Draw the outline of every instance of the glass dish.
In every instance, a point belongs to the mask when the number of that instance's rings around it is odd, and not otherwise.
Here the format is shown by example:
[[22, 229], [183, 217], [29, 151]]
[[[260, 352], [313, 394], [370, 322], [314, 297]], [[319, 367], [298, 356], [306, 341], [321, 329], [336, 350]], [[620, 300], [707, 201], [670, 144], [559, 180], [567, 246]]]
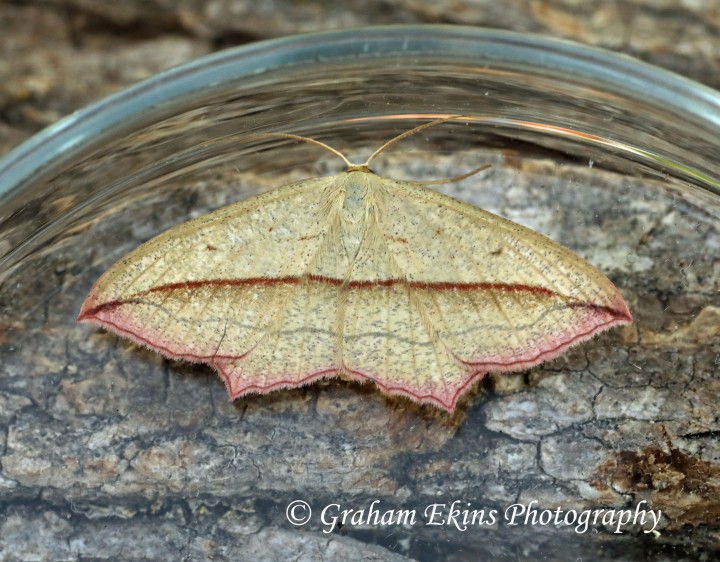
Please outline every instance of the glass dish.
[[[256, 553], [334, 552], [335, 559], [363, 559], [375, 554], [425, 561], [496, 556], [635, 560], [718, 551], [720, 424], [710, 398], [718, 395], [720, 276], [720, 95], [693, 82], [623, 56], [547, 38], [463, 27], [412, 26], [359, 29], [286, 38], [224, 51], [162, 73], [63, 119], [0, 159], [0, 423], [6, 438], [0, 461], [0, 537], [0, 548], [36, 549], [41, 555], [70, 549], [83, 556], [174, 556], [242, 558]], [[243, 198], [299, 179], [340, 171], [342, 162], [312, 145], [257, 136], [269, 132], [293, 133], [324, 141], [360, 162], [387, 139], [431, 118], [463, 115], [395, 145], [372, 163], [379, 174], [404, 180], [449, 178], [490, 162], [490, 171], [438, 189], [537, 230], [566, 245], [607, 274], [621, 290], [636, 320], [632, 327], [611, 331], [528, 373], [486, 376], [453, 416], [379, 394], [372, 386], [336, 381], [229, 402], [220, 379], [207, 368], [169, 361], [74, 320], [85, 296], [100, 274], [135, 246], [175, 224]], [[656, 528], [595, 522], [585, 529], [548, 523], [510, 525], [505, 512], [515, 504], [546, 510], [576, 511], [651, 508], [664, 513]], [[459, 528], [446, 514], [442, 525], [427, 524], [430, 506], [457, 502], [461, 509], [495, 511], [494, 522]], [[368, 516], [372, 511], [415, 510], [418, 520], [383, 524]], [[289, 504], [308, 501], [313, 515], [302, 528], [289, 521]], [[330, 524], [340, 508], [365, 511], [340, 527]], [[122, 549], [107, 538], [108, 528], [124, 539]]]

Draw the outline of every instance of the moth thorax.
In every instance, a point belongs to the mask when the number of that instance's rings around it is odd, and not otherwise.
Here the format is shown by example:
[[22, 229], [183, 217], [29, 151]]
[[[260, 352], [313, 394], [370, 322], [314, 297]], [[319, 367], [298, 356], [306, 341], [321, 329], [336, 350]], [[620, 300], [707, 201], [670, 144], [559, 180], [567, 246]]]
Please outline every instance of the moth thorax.
[[342, 208], [344, 220], [349, 223], [358, 223], [362, 221], [366, 215], [367, 201], [367, 191], [368, 185], [366, 173], [358, 172], [351, 172], [344, 176], [345, 182], [345, 194]]

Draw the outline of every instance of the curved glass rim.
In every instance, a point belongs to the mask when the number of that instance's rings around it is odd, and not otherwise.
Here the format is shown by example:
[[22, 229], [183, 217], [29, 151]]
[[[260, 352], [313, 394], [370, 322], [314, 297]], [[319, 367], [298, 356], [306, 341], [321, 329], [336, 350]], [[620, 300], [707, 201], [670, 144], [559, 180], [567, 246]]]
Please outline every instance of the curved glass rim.
[[258, 42], [217, 52], [164, 71], [115, 93], [67, 116], [28, 139], [0, 159], [0, 197], [60, 165], [77, 149], [99, 140], [111, 132], [116, 135], [119, 130], [129, 130], [163, 104], [247, 76], [253, 76], [292, 65], [384, 55], [405, 56], [429, 55], [476, 59], [497, 64], [521, 64], [552, 72], [570, 73], [580, 81], [592, 83], [661, 105], [667, 110], [682, 114], [689, 120], [703, 124], [717, 134], [717, 143], [720, 147], [720, 92], [674, 73], [640, 61], [632, 57], [562, 39], [516, 32], [451, 25], [390, 25], [297, 35]]

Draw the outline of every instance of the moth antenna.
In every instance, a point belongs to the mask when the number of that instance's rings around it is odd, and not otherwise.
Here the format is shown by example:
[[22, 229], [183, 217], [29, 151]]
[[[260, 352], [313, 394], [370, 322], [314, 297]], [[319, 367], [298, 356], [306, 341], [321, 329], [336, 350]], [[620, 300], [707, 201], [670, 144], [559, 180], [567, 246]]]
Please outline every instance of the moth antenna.
[[414, 183], [426, 185], [434, 185], [454, 183], [462, 180], [472, 176], [482, 171], [491, 167], [491, 164], [485, 164], [466, 173], [449, 178], [445, 179], [433, 180], [427, 180], [419, 181], [415, 180]]
[[259, 138], [284, 138], [291, 139], [315, 145], [325, 149], [342, 159], [348, 167], [353, 167], [353, 165], [342, 153], [330, 146], [320, 141], [307, 137], [286, 133], [262, 133], [252, 136]]
[[427, 128], [449, 121], [459, 119], [465, 117], [462, 115], [453, 115], [448, 117], [437, 119], [413, 128], [400, 134], [386, 142], [375, 151], [371, 155], [362, 166], [367, 167], [374, 158], [380, 153], [392, 145], [410, 136]]

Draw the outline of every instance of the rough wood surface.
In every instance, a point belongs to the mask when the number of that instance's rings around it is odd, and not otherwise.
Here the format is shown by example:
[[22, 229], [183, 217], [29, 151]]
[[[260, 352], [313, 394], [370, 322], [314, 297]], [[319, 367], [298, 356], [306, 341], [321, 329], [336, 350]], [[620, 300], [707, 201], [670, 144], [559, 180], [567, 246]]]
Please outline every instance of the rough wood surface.
[[411, 0], [390, 3], [380, 0], [343, 2], [278, 0], [267, 5], [245, 0], [171, 0], [108, 2], [97, 0], [55, 0], [0, 4], [0, 134], [0, 154], [55, 120], [132, 82], [214, 50], [251, 41], [295, 33], [369, 25], [409, 23], [447, 23], [482, 26], [552, 35], [629, 54], [720, 89], [720, 11], [715, 0], [684, 2], [680, 0], [587, 1], [561, 0], [516, 0], [500, 3], [490, 0], [462, 0], [454, 2]]
[[[453, 193], [525, 223], [556, 217], [530, 226], [556, 235], [610, 275], [629, 303], [637, 324], [605, 335], [542, 368], [524, 374], [492, 376], [466, 399], [455, 417], [401, 400], [388, 400], [368, 386], [336, 382], [228, 403], [222, 383], [207, 369], [163, 361], [160, 357], [70, 321], [101, 266], [88, 270], [89, 257], [67, 246], [49, 256], [42, 272], [0, 290], [0, 560], [466, 560], [493, 557], [630, 560], [714, 557], [720, 549], [720, 424], [717, 416], [720, 352], [720, 233], [717, 218], [657, 187], [575, 167], [540, 161], [522, 164], [543, 189], [513, 184], [498, 165], [494, 192]], [[77, 0], [0, 5], [0, 150], [6, 150], [59, 117], [142, 77], [226, 45], [293, 32], [358, 24], [447, 21], [543, 32], [627, 52], [718, 87], [720, 73], [719, 14], [714, 2], [517, 2], [515, 9], [492, 2], [402, 2], [388, 12], [386, 3], [274, 3], [270, 13], [245, 2], [99, 2]], [[585, 534], [552, 525], [508, 526], [506, 520], [461, 530], [453, 524], [427, 525], [426, 508], [457, 501], [465, 508], [503, 513], [512, 504], [581, 510], [633, 508], [641, 503], [664, 513], [654, 534], [633, 525], [618, 535], [611, 524], [596, 524]], [[162, 225], [219, 206], [225, 193], [207, 183], [180, 187], [178, 207], [168, 207], [166, 193], [80, 235], [118, 256]], [[415, 525], [348, 523], [328, 534], [319, 514], [328, 504], [368, 512], [375, 501], [377, 510], [416, 510]], [[296, 528], [287, 521], [286, 508], [293, 500], [307, 500], [314, 512], [308, 525]], [[566, 183], [586, 178], [590, 189], [584, 201], [567, 201]], [[234, 176], [216, 178], [217, 185], [265, 181]], [[452, 161], [436, 161], [437, 174], [458, 168]], [[54, 295], [38, 306], [36, 294]]]

